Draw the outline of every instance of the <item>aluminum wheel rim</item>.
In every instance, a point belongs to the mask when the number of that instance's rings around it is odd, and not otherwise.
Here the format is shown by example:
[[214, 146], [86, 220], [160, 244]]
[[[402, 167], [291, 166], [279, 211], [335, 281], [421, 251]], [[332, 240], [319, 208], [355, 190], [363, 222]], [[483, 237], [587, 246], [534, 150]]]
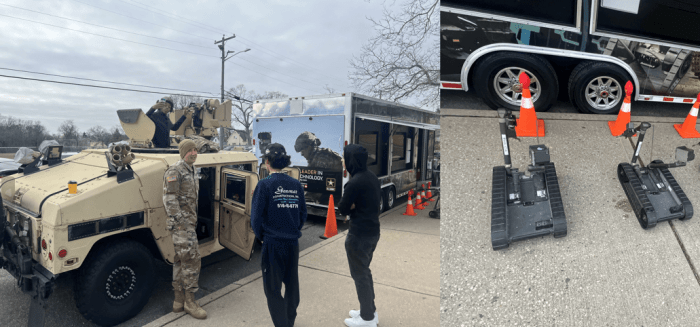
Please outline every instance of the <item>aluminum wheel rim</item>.
[[617, 80], [608, 76], [600, 76], [590, 81], [585, 90], [585, 96], [589, 105], [595, 109], [600, 110], [608, 110], [614, 108], [619, 103], [622, 98], [622, 88]]
[[390, 190], [388, 196], [388, 205], [389, 207], [393, 207], [394, 201], [394, 196], [393, 191]]
[[526, 73], [531, 80], [530, 87], [531, 96], [534, 103], [538, 99], [541, 94], [541, 86], [539, 80], [528, 70], [518, 67], [508, 67], [499, 71], [495, 76], [493, 82], [494, 89], [500, 98], [507, 103], [518, 107], [521, 103], [522, 95], [521, 91], [518, 91], [520, 84], [518, 76], [522, 72]]

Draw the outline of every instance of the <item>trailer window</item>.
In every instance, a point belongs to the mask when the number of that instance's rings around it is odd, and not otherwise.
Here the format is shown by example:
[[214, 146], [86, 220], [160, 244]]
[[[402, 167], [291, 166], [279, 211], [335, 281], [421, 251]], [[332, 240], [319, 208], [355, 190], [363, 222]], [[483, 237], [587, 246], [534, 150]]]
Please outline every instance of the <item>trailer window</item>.
[[368, 158], [367, 165], [375, 165], [377, 162], [378, 133], [376, 132], [366, 134], [360, 134], [358, 139], [359, 141], [358, 143], [366, 149], [368, 153]]
[[244, 178], [232, 175], [226, 174], [226, 189], [225, 198], [238, 203], [245, 205], [246, 183], [246, 179]]
[[392, 161], [398, 161], [406, 159], [406, 149], [405, 145], [406, 137], [406, 133], [395, 133], [392, 137], [392, 142], [393, 146], [392, 153]]
[[530, 1], [496, 0], [441, 0], [441, 6], [445, 6], [490, 13], [529, 20], [536, 20], [541, 22], [569, 26], [576, 26], [578, 4], [578, 0], [539, 0], [534, 3]]
[[599, 3], [597, 9], [596, 31], [641, 37], [646, 39], [695, 45], [700, 45], [700, 34], [692, 32], [700, 29], [700, 2], [686, 0], [645, 0], [638, 3], [637, 14], [623, 11], [608, 4]]

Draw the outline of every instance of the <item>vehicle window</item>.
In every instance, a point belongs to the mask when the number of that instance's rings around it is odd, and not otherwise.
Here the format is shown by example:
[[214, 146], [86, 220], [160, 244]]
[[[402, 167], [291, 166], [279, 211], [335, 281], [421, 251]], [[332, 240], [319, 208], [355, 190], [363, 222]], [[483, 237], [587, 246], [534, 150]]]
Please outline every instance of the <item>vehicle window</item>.
[[226, 185], [225, 198], [241, 204], [245, 204], [246, 192], [246, 179], [242, 177], [226, 174]]
[[392, 137], [393, 148], [392, 151], [392, 160], [394, 161], [405, 160], [406, 156], [406, 149], [405, 145], [406, 137], [406, 133], [395, 133]]
[[378, 134], [376, 131], [372, 133], [359, 135], [359, 145], [363, 146], [368, 152], [368, 160], [367, 165], [373, 165], [377, 163], [377, 150], [378, 144], [377, 142]]
[[[697, 31], [700, 26], [700, 5], [697, 1], [681, 0], [646, 0], [635, 4], [636, 13], [622, 11], [613, 6], [599, 3], [597, 10], [596, 30], [598, 31], [635, 36], [653, 40], [661, 40], [696, 45], [700, 44], [700, 34], [687, 31]], [[661, 51], [661, 60], [667, 60], [676, 58], [665, 51]], [[674, 65], [672, 60], [669, 65]], [[633, 53], [636, 49], [630, 49]]]
[[576, 21], [578, 6], [578, 0], [538, 0], [533, 6], [533, 2], [529, 1], [497, 0], [442, 0], [440, 5], [477, 11], [530, 20], [535, 20], [547, 23], [570, 26], [576, 26]]

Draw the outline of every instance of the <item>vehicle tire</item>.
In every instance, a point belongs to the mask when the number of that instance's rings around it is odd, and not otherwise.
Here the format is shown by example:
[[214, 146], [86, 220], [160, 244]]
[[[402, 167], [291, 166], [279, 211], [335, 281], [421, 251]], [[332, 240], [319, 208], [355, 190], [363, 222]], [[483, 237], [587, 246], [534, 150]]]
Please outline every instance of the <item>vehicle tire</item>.
[[393, 187], [388, 187], [383, 190], [384, 195], [383, 198], [383, 208], [385, 208], [385, 210], [389, 210], [393, 208], [395, 203], [395, 195], [396, 195], [395, 191]]
[[580, 63], [571, 73], [568, 84], [570, 100], [579, 111], [583, 113], [604, 114], [614, 114], [618, 113], [625, 96], [624, 85], [632, 79], [627, 72], [622, 68], [613, 64], [602, 62], [591, 62]]
[[556, 101], [559, 91], [559, 86], [556, 72], [550, 63], [541, 56], [514, 52], [498, 52], [487, 57], [480, 61], [474, 71], [473, 80], [474, 90], [491, 109], [504, 108], [515, 111], [519, 111], [522, 94], [512, 87], [519, 87], [518, 75], [522, 71], [526, 72], [532, 80], [530, 88], [535, 109], [537, 112], [547, 111]]
[[379, 212], [381, 214], [383, 211], [384, 213], [385, 205], [385, 201], [386, 195], [384, 191], [382, 189], [382, 192], [380, 192]]
[[103, 244], [90, 255], [78, 273], [74, 293], [75, 301], [79, 311], [86, 319], [99, 325], [110, 326], [121, 323], [137, 315], [149, 300], [155, 281], [155, 269], [151, 252], [143, 245], [133, 240], [123, 240]]

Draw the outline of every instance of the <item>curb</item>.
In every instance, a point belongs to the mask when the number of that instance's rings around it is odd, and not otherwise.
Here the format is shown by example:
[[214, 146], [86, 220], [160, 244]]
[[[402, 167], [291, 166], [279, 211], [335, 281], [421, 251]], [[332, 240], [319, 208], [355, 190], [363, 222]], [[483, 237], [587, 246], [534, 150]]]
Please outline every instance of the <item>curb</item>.
[[[587, 121], [614, 121], [617, 117], [617, 115], [604, 115], [573, 113], [560, 113], [538, 112], [536, 117], [551, 120], [564, 120]], [[442, 108], [441, 111], [441, 118], [460, 118], [498, 118], [497, 112], [494, 110], [481, 110], [459, 109], [450, 109]], [[669, 117], [640, 116], [632, 116], [630, 120], [635, 122], [666, 123], [683, 123], [685, 118]], [[512, 113], [519, 117], [519, 112], [515, 111]]]
[[[197, 300], [199, 304], [203, 307], [210, 303], [219, 299], [236, 290], [261, 278], [262, 278], [262, 272], [258, 271], [239, 280], [215, 292], [209, 294]], [[171, 312], [145, 325], [145, 327], [155, 327], [164, 326], [174, 321], [179, 319], [187, 314], [184, 312], [177, 313]], [[316, 244], [300, 252], [299, 257], [301, 258], [319, 249], [339, 240], [341, 237], [337, 236], [347, 236], [347, 231], [344, 231], [333, 237]]]

